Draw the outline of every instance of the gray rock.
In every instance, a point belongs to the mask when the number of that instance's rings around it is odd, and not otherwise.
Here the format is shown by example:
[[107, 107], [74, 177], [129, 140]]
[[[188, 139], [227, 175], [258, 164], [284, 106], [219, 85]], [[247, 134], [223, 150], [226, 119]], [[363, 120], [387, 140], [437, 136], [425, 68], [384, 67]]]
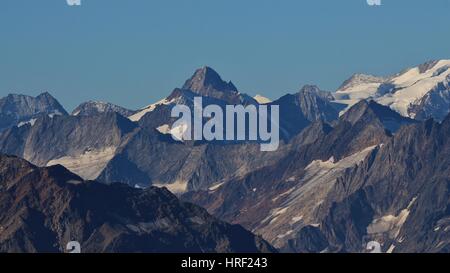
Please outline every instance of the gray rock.
[[233, 252], [242, 253], [275, 252], [275, 249], [262, 239], [254, 235], [240, 226], [227, 224], [212, 217], [203, 208], [187, 203], [183, 203], [165, 189], [149, 188], [145, 190], [132, 188], [122, 184], [106, 185], [91, 181], [84, 181], [61, 166], [55, 166], [47, 168], [39, 168], [19, 158], [0, 155], [0, 242], [0, 252], [19, 253], [44, 253], [66, 252], [65, 247], [69, 241], [79, 241], [82, 253], [101, 253], [105, 252], [118, 253], [141, 252], [152, 253]]
[[83, 115], [84, 116], [88, 116], [103, 113], [108, 113], [115, 112], [120, 114], [125, 117], [128, 117], [136, 113], [137, 111], [127, 109], [110, 103], [98, 101], [89, 101], [81, 104], [73, 110], [72, 115], [77, 116]]
[[36, 97], [27, 96], [23, 95], [11, 94], [3, 98], [0, 98], [0, 132], [6, 129], [20, 124], [24, 124], [27, 122], [32, 122], [32, 120], [41, 115], [67, 115], [67, 113], [57, 100], [52, 97], [49, 93], [43, 93]]

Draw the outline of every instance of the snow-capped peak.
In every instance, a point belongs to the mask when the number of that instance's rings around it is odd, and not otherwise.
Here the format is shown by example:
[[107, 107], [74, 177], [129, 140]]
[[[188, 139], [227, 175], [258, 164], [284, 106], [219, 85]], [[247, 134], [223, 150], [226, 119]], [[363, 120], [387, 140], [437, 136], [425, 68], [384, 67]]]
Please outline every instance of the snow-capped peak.
[[168, 105], [172, 103], [174, 101], [172, 100], [164, 99], [152, 104], [151, 104], [140, 110], [135, 114], [131, 116], [127, 117], [132, 121], [139, 121], [145, 114], [154, 111], [157, 106], [162, 105]]
[[340, 86], [337, 92], [342, 92], [349, 91], [347, 92], [356, 91], [352, 89], [354, 88], [363, 85], [379, 84], [384, 82], [387, 80], [384, 78], [371, 75], [363, 74], [354, 74]]
[[273, 101], [268, 98], [258, 94], [252, 98], [254, 99], [260, 104], [266, 104], [271, 102]]
[[[341, 114], [342, 114], [357, 102], [363, 99], [372, 99], [381, 104], [388, 106], [402, 115], [408, 117], [414, 117], [410, 110], [420, 104], [425, 104], [420, 107], [429, 107], [423, 101], [424, 96], [443, 84], [450, 73], [450, 60], [441, 60], [428, 62], [419, 66], [407, 69], [400, 73], [390, 77], [384, 78], [377, 77], [360, 74], [357, 74], [348, 80], [336, 91], [335, 96], [338, 102], [349, 105]], [[447, 97], [450, 90], [440, 90], [440, 95]], [[442, 103], [438, 97], [438, 104]], [[447, 105], [447, 111], [450, 105]]]
[[88, 115], [98, 114], [99, 113], [114, 112], [118, 113], [126, 117], [131, 115], [135, 113], [135, 111], [129, 110], [120, 106], [111, 103], [100, 101], [90, 101], [80, 104], [77, 108], [76, 107], [72, 113], [73, 116]]

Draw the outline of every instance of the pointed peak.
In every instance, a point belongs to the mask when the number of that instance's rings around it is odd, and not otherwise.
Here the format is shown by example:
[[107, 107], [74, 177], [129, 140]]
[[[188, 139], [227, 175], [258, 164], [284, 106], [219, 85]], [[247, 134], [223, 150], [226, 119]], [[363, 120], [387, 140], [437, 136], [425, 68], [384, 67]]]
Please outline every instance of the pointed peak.
[[217, 72], [212, 68], [208, 66], [203, 66], [203, 67], [196, 70], [196, 73], [204, 73], [202, 74], [210, 73], [214, 74], [218, 76], [219, 76]]
[[188, 80], [187, 80], [182, 89], [187, 89], [192, 91], [204, 95], [208, 95], [202, 93], [208, 93], [208, 91], [233, 92], [237, 92], [237, 89], [231, 81], [227, 82], [223, 81], [219, 74], [215, 70], [208, 66], [204, 66], [203, 68], [197, 69], [192, 77]]
[[367, 100], [361, 100], [350, 108], [340, 119], [354, 124], [363, 119], [365, 123], [370, 122], [374, 120], [378, 120], [382, 124], [385, 129], [387, 129], [393, 133], [398, 130], [401, 125], [413, 123], [415, 121], [408, 118], [402, 116], [398, 113], [390, 108], [386, 106], [379, 104], [373, 100], [365, 101]]
[[300, 90], [302, 92], [319, 92], [322, 90], [316, 85], [312, 85], [306, 84], [308, 85], [304, 85]]
[[319, 97], [323, 99], [330, 100], [330, 101], [334, 99], [333, 95], [329, 92], [321, 90], [317, 85], [304, 85], [300, 90], [298, 94], [298, 95], [303, 96], [312, 96]]
[[305, 85], [300, 89], [299, 94], [307, 95], [306, 94], [316, 95], [319, 95], [323, 93], [323, 92], [318, 86], [314, 85]]
[[44, 91], [46, 92], [43, 92], [36, 97], [52, 97], [53, 99], [53, 97], [48, 91]]
[[347, 111], [341, 116], [341, 120], [344, 120], [354, 124], [364, 116], [370, 113], [374, 113], [370, 110], [371, 107], [369, 106], [373, 103], [377, 103], [364, 100], [360, 100], [359, 102], [355, 104]]

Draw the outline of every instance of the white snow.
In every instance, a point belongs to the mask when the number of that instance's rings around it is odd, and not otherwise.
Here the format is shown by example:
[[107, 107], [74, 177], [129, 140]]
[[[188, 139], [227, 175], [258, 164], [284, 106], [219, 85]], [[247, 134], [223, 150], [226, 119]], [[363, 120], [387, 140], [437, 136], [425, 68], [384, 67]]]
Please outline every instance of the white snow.
[[54, 112], [47, 115], [51, 118], [53, 118], [55, 116], [61, 116], [62, 114], [60, 111], [56, 110], [54, 111], [52, 111]]
[[293, 229], [297, 231], [306, 225], [319, 226], [320, 219], [317, 219], [317, 211], [323, 203], [329, 192], [335, 184], [337, 178], [340, 177], [345, 170], [358, 164], [363, 161], [366, 157], [376, 146], [372, 146], [338, 161], [332, 157], [326, 161], [316, 160], [310, 163], [294, 182], [287, 180], [286, 181], [291, 187], [274, 198], [272, 198], [272, 202], [276, 203], [277, 207], [268, 212], [258, 226], [258, 230], [261, 234], [265, 234], [276, 246], [280, 245], [284, 242], [286, 238], [282, 240], [276, 235], [281, 234], [285, 234], [288, 230]]
[[153, 186], [161, 188], [165, 187], [171, 192], [175, 194], [179, 194], [183, 193], [187, 191], [187, 187], [188, 183], [189, 182], [185, 181], [178, 180], [173, 183], [169, 184], [156, 183], [152, 184]]
[[286, 233], [276, 236], [280, 239], [282, 239], [290, 235], [295, 231], [293, 230], [288, 230]]
[[386, 215], [380, 218], [374, 219], [371, 224], [367, 228], [367, 234], [374, 234], [387, 233], [391, 239], [396, 239], [399, 234], [402, 227], [406, 221], [409, 216], [410, 210], [416, 199], [417, 198], [413, 198], [409, 204], [407, 208], [403, 209], [397, 216], [391, 215]]
[[162, 125], [156, 128], [156, 130], [163, 134], [170, 134], [170, 126], [167, 124], [163, 124], [165, 125]]
[[182, 124], [178, 126], [173, 128], [170, 130], [170, 134], [176, 139], [182, 141], [183, 141], [183, 137], [185, 133], [189, 128], [189, 125], [187, 124]]
[[288, 209], [288, 207], [283, 207], [285, 208], [276, 208], [271, 210], [269, 215], [263, 220], [262, 221], [261, 223], [264, 223], [270, 220], [269, 225], [277, 221], [278, 217], [279, 216], [286, 213]]
[[394, 250], [396, 246], [393, 244], [389, 247], [389, 248], [386, 253], [393, 253]]
[[72, 156], [66, 156], [56, 159], [52, 160], [47, 163], [47, 166], [51, 166], [59, 164], [64, 166], [69, 170], [86, 180], [93, 180], [97, 178], [105, 167], [115, 154], [116, 147], [107, 147], [101, 150], [89, 150], [80, 155]]
[[298, 222], [302, 220], [303, 219], [303, 215], [299, 215], [301, 216], [296, 216], [291, 219], [291, 224], [297, 223]]
[[[418, 103], [418, 100], [424, 96], [441, 82], [445, 80], [450, 73], [450, 60], [448, 61], [440, 61], [431, 69], [424, 73], [420, 74], [419, 69], [415, 68], [409, 70], [405, 73], [394, 79], [393, 82], [400, 89], [390, 96], [384, 96], [377, 99], [377, 102], [389, 106], [394, 110], [398, 111], [402, 116], [408, 116], [408, 110], [411, 104], [413, 105]], [[446, 71], [437, 76], [433, 76], [437, 70], [447, 67]]]
[[173, 128], [170, 128], [170, 125], [166, 124], [165, 124], [155, 128], [161, 133], [167, 135], [172, 135], [172, 136], [175, 140], [182, 141], [183, 141], [183, 137], [185, 133], [189, 128], [189, 125], [187, 124], [182, 124]]
[[151, 104], [141, 110], [135, 114], [129, 117], [128, 118], [132, 121], [138, 121], [146, 114], [155, 110], [156, 107], [160, 105], [167, 105], [172, 103], [174, 101], [170, 100], [164, 99], [152, 104]]
[[288, 206], [293, 205], [301, 199], [305, 199], [310, 206], [316, 207], [322, 203], [323, 197], [333, 185], [337, 177], [341, 175], [344, 170], [354, 166], [363, 161], [366, 157], [376, 146], [371, 146], [359, 152], [342, 159], [336, 162], [333, 157], [326, 161], [316, 160], [310, 163], [305, 169], [305, 174], [301, 180], [300, 186], [285, 199]]
[[[278, 199], [287, 195], [288, 195], [295, 190], [295, 187], [293, 187], [291, 188], [285, 192], [272, 199], [272, 202], [276, 202]], [[288, 181], [290, 182], [290, 178]]]
[[35, 118], [29, 120], [28, 121], [22, 122], [20, 122], [17, 126], [17, 127], [21, 127], [27, 124], [32, 125], [30, 126], [34, 126], [35, 123], [37, 119]]
[[273, 101], [268, 98], [258, 94], [257, 95], [253, 97], [259, 104], [266, 104], [271, 102]]
[[337, 90], [335, 94], [336, 102], [347, 104], [349, 106], [341, 112], [341, 115], [356, 103], [363, 99], [373, 99], [380, 104], [388, 106], [402, 115], [408, 117], [408, 109], [413, 105], [418, 104], [419, 100], [441, 82], [443, 82], [450, 73], [450, 60], [441, 60], [428, 70], [421, 73], [419, 67], [410, 68], [404, 72], [393, 77], [385, 81], [385, 83], [394, 85], [395, 91], [380, 95], [376, 92], [383, 82], [362, 82], [343, 90]]
[[283, 214], [286, 213], [286, 212], [288, 208], [286, 207], [284, 208], [277, 208], [272, 211], [272, 216], [278, 216]]
[[220, 188], [224, 183], [224, 182], [217, 184], [210, 187], [209, 190], [210, 191], [214, 191]]
[[[108, 108], [116, 109], [121, 107], [115, 105], [107, 102], [99, 101], [90, 101], [84, 104], [94, 108], [98, 111], [96, 112], [102, 113], [106, 112]], [[72, 114], [74, 116], [78, 116], [80, 113], [80, 109]]]

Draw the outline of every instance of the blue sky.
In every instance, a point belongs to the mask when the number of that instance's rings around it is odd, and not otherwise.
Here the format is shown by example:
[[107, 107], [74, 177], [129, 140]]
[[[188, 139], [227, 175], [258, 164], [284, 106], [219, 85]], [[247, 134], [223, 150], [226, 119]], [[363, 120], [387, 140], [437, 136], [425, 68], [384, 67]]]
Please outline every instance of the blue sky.
[[347, 78], [356, 72], [386, 75], [431, 59], [450, 58], [450, 0], [382, 0], [382, 7], [367, 6], [366, 0], [133, 0], [82, 0], [81, 7], [69, 7], [64, 0], [2, 0], [0, 10], [0, 97], [12, 92], [33, 95], [49, 90], [69, 111], [83, 101], [92, 99], [109, 101], [130, 108], [139, 108], [166, 96], [173, 88], [178, 87], [199, 67], [207, 65], [218, 71], [225, 80], [232, 80], [241, 91], [253, 95], [257, 93], [276, 98], [288, 92], [296, 92], [303, 84], [317, 84], [323, 89], [333, 91]]

